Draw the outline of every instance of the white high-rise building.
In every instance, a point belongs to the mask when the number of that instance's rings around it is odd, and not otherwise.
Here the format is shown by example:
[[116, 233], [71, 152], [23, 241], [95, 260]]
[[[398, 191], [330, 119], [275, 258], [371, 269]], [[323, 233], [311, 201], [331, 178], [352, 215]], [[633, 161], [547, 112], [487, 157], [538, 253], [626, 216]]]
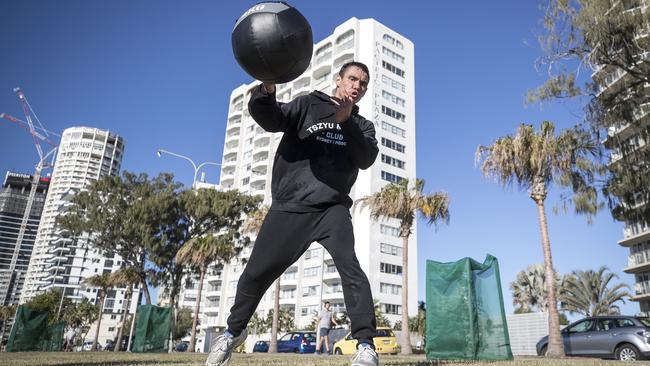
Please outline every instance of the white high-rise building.
[[[67, 232], [56, 227], [56, 218], [65, 212], [71, 197], [76, 193], [102, 177], [119, 173], [124, 150], [124, 143], [122, 137], [108, 131], [86, 127], [74, 127], [66, 129], [63, 133], [51, 179], [49, 189], [22, 290], [20, 303], [24, 303], [39, 294], [53, 288], [61, 288], [67, 297], [77, 302], [86, 297], [92, 302], [97, 301], [97, 289], [84, 286], [82, 280], [94, 275], [113, 272], [120, 268], [121, 259], [117, 257], [109, 258], [105, 256], [89, 242], [87, 236], [73, 239], [68, 237]], [[100, 343], [104, 344], [107, 339], [114, 337], [121, 317], [125, 289], [118, 288], [108, 292], [104, 305], [104, 312], [100, 334]], [[137, 301], [132, 301], [131, 312], [135, 310]], [[140, 293], [136, 290], [132, 298], [137, 299]]]
[[[380, 151], [375, 164], [367, 170], [361, 170], [351, 193], [352, 200], [377, 192], [387, 183], [416, 178], [414, 52], [413, 42], [374, 20], [352, 18], [337, 27], [332, 34], [315, 45], [311, 65], [300, 77], [289, 83], [278, 85], [276, 93], [278, 101], [286, 102], [317, 89], [331, 95], [335, 89], [335, 80], [342, 65], [353, 60], [368, 65], [371, 75], [367, 93], [359, 104], [360, 114], [374, 123]], [[247, 105], [251, 90], [257, 86], [258, 81], [235, 88], [231, 94], [223, 155], [220, 185], [222, 189], [235, 189], [254, 195], [263, 195], [267, 205], [271, 200], [271, 176], [273, 159], [282, 134], [265, 132], [249, 115]], [[398, 221], [393, 219], [373, 223], [367, 210], [356, 210], [352, 214], [355, 233], [357, 257], [370, 282], [374, 299], [379, 301], [382, 313], [393, 323], [401, 319], [402, 263], [402, 245]], [[294, 310], [296, 327], [304, 327], [312, 321], [314, 313], [320, 310], [322, 301], [329, 301], [335, 311], [345, 311], [341, 280], [331, 257], [319, 243], [313, 243], [309, 250], [281, 276], [280, 306]], [[204, 283], [201, 301], [201, 327], [224, 327], [235, 296], [237, 282], [244, 265], [240, 263], [232, 263], [223, 267], [212, 268]], [[409, 251], [409, 314], [414, 315], [417, 310], [417, 232], [414, 228]], [[180, 293], [179, 305], [193, 308], [197, 299], [197, 284], [193, 284]], [[266, 316], [267, 311], [273, 308], [273, 285], [257, 307], [259, 315]], [[244, 258], [250, 255], [251, 247], [241, 253]]]

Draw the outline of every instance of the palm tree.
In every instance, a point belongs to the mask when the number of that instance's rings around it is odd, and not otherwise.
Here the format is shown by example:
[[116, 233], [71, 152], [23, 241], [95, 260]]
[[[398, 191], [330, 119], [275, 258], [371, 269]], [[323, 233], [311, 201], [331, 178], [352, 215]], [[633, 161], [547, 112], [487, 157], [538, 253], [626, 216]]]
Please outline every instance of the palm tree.
[[248, 326], [251, 330], [251, 335], [252, 333], [255, 337], [258, 333], [265, 333], [268, 328], [267, 327], [265, 319], [260, 316], [256, 311], [252, 316], [248, 324]]
[[9, 305], [5, 306], [0, 306], [0, 319], [1, 323], [0, 336], [0, 345], [2, 345], [4, 340], [6, 325], [7, 327], [8, 320], [15, 316], [17, 308], [17, 305]]
[[95, 275], [90, 277], [83, 280], [83, 282], [86, 286], [98, 288], [99, 308], [96, 328], [92, 346], [92, 350], [97, 350], [97, 346], [99, 331], [101, 324], [105, 298], [108, 292], [113, 286], [112, 280], [110, 274], [105, 273], [101, 275]]
[[591, 316], [620, 314], [620, 308], [616, 303], [620, 301], [625, 303], [625, 298], [632, 295], [625, 289], [629, 289], [628, 285], [620, 283], [608, 288], [612, 280], [619, 277], [610, 271], [606, 266], [601, 266], [598, 271], [589, 270], [585, 271], [574, 271], [566, 279], [566, 294], [560, 297], [560, 301], [563, 309], [572, 313], [578, 313], [588, 317]]
[[543, 264], [534, 264], [529, 266], [524, 270], [518, 272], [514, 281], [509, 285], [513, 293], [513, 305], [518, 306], [514, 313], [528, 313], [536, 310], [543, 312], [547, 312], [547, 289]]
[[232, 238], [227, 235], [222, 235], [216, 236], [213, 232], [206, 235], [189, 241], [177, 252], [176, 260], [179, 264], [188, 266], [197, 269], [199, 273], [199, 280], [198, 289], [191, 334], [190, 344], [188, 350], [190, 352], [194, 352], [195, 348], [196, 332], [200, 307], [200, 303], [204, 279], [210, 265], [214, 262], [219, 261], [228, 262], [238, 254], [240, 248], [238, 248], [232, 244]]
[[563, 357], [565, 353], [560, 332], [559, 315], [557, 307], [555, 272], [553, 266], [544, 204], [550, 184], [555, 180], [558, 184], [572, 188], [574, 195], [572, 200], [576, 212], [591, 215], [596, 213], [599, 206], [595, 202], [597, 198], [595, 189], [588, 187], [593, 181], [593, 165], [590, 158], [598, 153], [598, 146], [586, 132], [576, 129], [566, 130], [556, 138], [554, 124], [545, 120], [541, 125], [539, 133], [535, 132], [533, 126], [521, 124], [514, 136], [499, 137], [491, 146], [479, 146], [476, 153], [476, 159], [484, 176], [492, 178], [505, 187], [515, 184], [522, 189], [528, 189], [530, 198], [534, 201], [537, 207], [539, 224], [541, 233], [547, 289], [547, 300], [549, 312], [549, 342], [548, 355], [552, 357]]
[[122, 337], [128, 315], [134, 285], [138, 284], [141, 279], [140, 275], [136, 269], [132, 267], [124, 267], [111, 274], [111, 280], [114, 285], [122, 287], [127, 285], [127, 290], [125, 296], [123, 309], [122, 320], [116, 341], [114, 351], [119, 352], [122, 342]]
[[[384, 218], [395, 218], [400, 221], [400, 235], [402, 239], [402, 317], [401, 324], [408, 324], [408, 242], [417, 212], [431, 224], [435, 224], [442, 220], [448, 223], [449, 217], [449, 199], [446, 193], [439, 192], [432, 194], [423, 194], [425, 181], [421, 179], [415, 179], [413, 184], [409, 186], [409, 180], [405, 179], [398, 183], [394, 183], [384, 186], [381, 191], [369, 196], [364, 197], [354, 202], [362, 208], [369, 207], [372, 219], [377, 220]], [[412, 350], [408, 331], [401, 331], [401, 354], [411, 354]]]

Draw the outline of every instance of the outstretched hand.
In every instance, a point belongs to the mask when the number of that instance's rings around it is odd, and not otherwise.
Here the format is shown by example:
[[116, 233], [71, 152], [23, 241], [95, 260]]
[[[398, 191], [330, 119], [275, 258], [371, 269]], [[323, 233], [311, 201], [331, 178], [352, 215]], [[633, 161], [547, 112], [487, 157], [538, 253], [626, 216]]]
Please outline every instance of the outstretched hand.
[[330, 99], [335, 105], [336, 110], [335, 115], [336, 122], [339, 124], [343, 123], [348, 120], [351, 114], [354, 104], [352, 98], [348, 96], [345, 96], [341, 99], [334, 97], [330, 97]]

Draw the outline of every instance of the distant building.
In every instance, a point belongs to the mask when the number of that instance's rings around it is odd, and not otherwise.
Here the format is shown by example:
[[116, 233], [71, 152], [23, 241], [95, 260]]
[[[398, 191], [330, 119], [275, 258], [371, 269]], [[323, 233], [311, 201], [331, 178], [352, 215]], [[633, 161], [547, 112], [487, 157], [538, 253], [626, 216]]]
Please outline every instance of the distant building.
[[[65, 130], [62, 135], [47, 197], [21, 297], [21, 303], [27, 302], [35, 296], [51, 289], [62, 289], [66, 297], [74, 301], [81, 301], [84, 297], [95, 303], [99, 298], [97, 289], [85, 286], [82, 280], [94, 275], [116, 272], [122, 265], [122, 259], [117, 256], [107, 257], [89, 241], [87, 233], [75, 239], [56, 225], [56, 218], [65, 213], [74, 195], [102, 177], [119, 174], [124, 151], [124, 141], [120, 136], [108, 131], [89, 127], [73, 127]], [[122, 318], [126, 288], [114, 288], [108, 292], [103, 304], [104, 308], [99, 338], [102, 345], [108, 339], [114, 338]], [[133, 313], [136, 309], [140, 293], [139, 286], [135, 287], [129, 311]]]
[[19, 237], [24, 216], [34, 179], [31, 175], [12, 172], [7, 172], [0, 193], [0, 305], [7, 305], [18, 304], [35, 239], [50, 182], [50, 178], [39, 178], [30, 212], [24, 228], [22, 238]]

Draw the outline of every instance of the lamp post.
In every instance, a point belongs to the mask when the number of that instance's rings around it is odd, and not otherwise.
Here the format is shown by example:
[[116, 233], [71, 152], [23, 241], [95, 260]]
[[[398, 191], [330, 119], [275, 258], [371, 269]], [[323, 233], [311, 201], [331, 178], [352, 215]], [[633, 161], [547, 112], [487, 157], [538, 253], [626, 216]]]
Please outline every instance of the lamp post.
[[196, 179], [198, 172], [203, 166], [208, 165], [220, 166], [222, 164], [207, 161], [202, 163], [197, 166], [192, 159], [186, 156], [162, 149], [158, 149], [156, 153], [159, 158], [162, 157], [162, 154], [166, 154], [174, 156], [186, 160], [191, 163], [194, 169], [194, 174], [193, 178], [192, 187], [194, 189], [196, 185]]

